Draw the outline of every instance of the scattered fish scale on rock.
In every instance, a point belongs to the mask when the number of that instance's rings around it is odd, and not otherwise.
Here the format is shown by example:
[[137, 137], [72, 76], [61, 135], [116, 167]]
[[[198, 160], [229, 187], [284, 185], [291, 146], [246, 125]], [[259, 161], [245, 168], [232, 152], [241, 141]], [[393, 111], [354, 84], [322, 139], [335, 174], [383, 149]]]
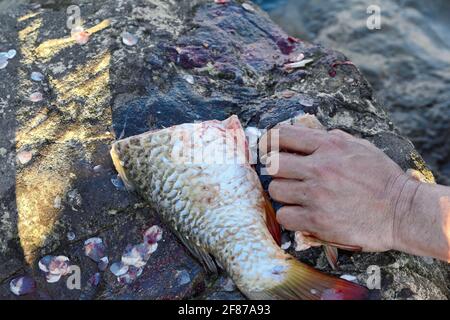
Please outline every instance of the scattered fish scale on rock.
[[12, 279], [10, 282], [10, 289], [13, 294], [17, 296], [21, 296], [33, 293], [36, 289], [36, 283], [34, 279], [28, 276], [22, 276]]
[[156, 251], [158, 246], [157, 242], [161, 240], [163, 231], [159, 226], [155, 225], [145, 230], [143, 238], [144, 242], [136, 245], [127, 245], [122, 255], [120, 262], [116, 262], [111, 265], [110, 270], [117, 278], [118, 282], [124, 284], [129, 284], [135, 281], [142, 273], [144, 268], [152, 253]]
[[122, 179], [118, 175], [115, 177], [111, 178], [111, 182], [114, 186], [115, 187], [119, 190], [124, 191], [126, 190], [125, 185], [123, 183]]
[[127, 46], [133, 46], [137, 44], [138, 42], [138, 38], [134, 35], [129, 32], [123, 32], [122, 35], [122, 42]]
[[251, 5], [248, 3], [243, 3], [242, 6], [246, 11], [254, 13], [255, 12], [255, 8]]
[[38, 265], [40, 269], [41, 270], [46, 273], [49, 273], [49, 266], [53, 257], [54, 256], [45, 256], [39, 260]]
[[39, 82], [43, 80], [44, 79], [44, 75], [42, 73], [34, 71], [34, 72], [31, 73], [31, 79], [34, 81]]
[[122, 262], [116, 262], [111, 265], [110, 270], [114, 275], [118, 277], [123, 275], [127, 273], [129, 268], [129, 266], [125, 264], [121, 261]]
[[179, 285], [185, 285], [191, 282], [191, 279], [188, 271], [183, 269], [183, 270], [178, 271], [176, 272], [176, 276], [178, 284]]
[[134, 245], [134, 246], [128, 245], [123, 254], [121, 259], [122, 263], [129, 266], [131, 265], [139, 268], [145, 266], [146, 263], [151, 254], [156, 250], [158, 244], [152, 244], [143, 243], [143, 244]]
[[43, 271], [46, 277], [46, 281], [49, 283], [55, 283], [59, 281], [62, 277], [68, 274], [69, 270], [69, 258], [65, 256], [52, 256], [48, 255], [41, 258], [38, 263], [38, 266], [41, 271]]
[[77, 26], [72, 29], [71, 30], [71, 35], [75, 42], [80, 45], [85, 45], [89, 40], [90, 35], [88, 34], [90, 33], [86, 32], [82, 26]]
[[14, 49], [12, 49], [8, 51], [7, 54], [7, 58], [9, 59], [13, 59], [16, 55], [17, 51]]
[[5, 57], [1, 57], [0, 55], [0, 69], [3, 69], [7, 67], [8, 63], [8, 59]]
[[143, 272], [143, 268], [134, 266], [135, 265], [130, 265], [127, 272], [117, 278], [118, 282], [122, 284], [130, 284], [134, 282], [142, 273]]
[[66, 236], [67, 236], [67, 238], [69, 241], [73, 241], [76, 237], [75, 233], [73, 232], [68, 232]]
[[43, 94], [40, 92], [32, 92], [34, 93], [30, 94], [29, 99], [31, 102], [39, 102], [43, 100]]
[[101, 274], [97, 272], [90, 277], [88, 281], [88, 284], [94, 287], [96, 287], [100, 284], [101, 280]]
[[9, 62], [7, 61], [13, 59], [16, 55], [17, 51], [15, 49], [11, 49], [5, 52], [0, 52], [0, 70], [6, 68]]
[[190, 84], [194, 84], [195, 82], [195, 80], [193, 76], [191, 75], [185, 75], [184, 74], [183, 79]]
[[144, 232], [144, 243], [151, 244], [153, 244], [161, 240], [162, 238], [163, 231], [162, 230], [160, 227], [155, 225], [151, 227]]
[[49, 273], [55, 275], [59, 274], [63, 276], [67, 274], [68, 272], [69, 266], [68, 261], [69, 263], [69, 258], [64, 256], [58, 256], [53, 258], [52, 258], [49, 265], [48, 266]]
[[103, 242], [104, 241], [100, 238], [96, 237], [95, 238], [91, 238], [86, 240], [84, 243], [84, 247], [85, 255], [94, 261], [98, 263], [100, 263], [106, 256], [106, 247]]
[[109, 259], [106, 255], [105, 257], [101, 258], [99, 262], [98, 263], [98, 267], [100, 271], [105, 271], [107, 268], [109, 263]]
[[20, 164], [24, 165], [31, 161], [33, 156], [33, 153], [30, 151], [21, 151], [17, 153], [17, 158]]

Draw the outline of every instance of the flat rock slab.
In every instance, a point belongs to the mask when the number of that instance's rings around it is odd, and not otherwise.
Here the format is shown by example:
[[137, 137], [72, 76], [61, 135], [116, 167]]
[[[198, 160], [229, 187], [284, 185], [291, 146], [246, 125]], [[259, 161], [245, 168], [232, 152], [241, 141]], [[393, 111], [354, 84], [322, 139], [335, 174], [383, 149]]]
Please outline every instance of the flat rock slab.
[[[118, 261], [126, 246], [141, 243], [143, 230], [155, 224], [160, 225], [157, 214], [133, 194], [112, 183], [116, 177], [109, 155], [109, 146], [116, 139], [180, 123], [224, 118], [237, 113], [244, 125], [268, 128], [301, 112], [315, 113], [328, 128], [339, 128], [371, 140], [405, 169], [413, 168], [419, 170], [431, 179], [432, 175], [410, 142], [399, 134], [381, 106], [373, 97], [371, 86], [343, 54], [289, 37], [255, 6], [250, 11], [236, 1], [223, 5], [208, 1], [77, 1], [73, 2], [80, 7], [85, 30], [89, 33], [89, 41], [82, 45], [75, 43], [66, 26], [68, 3], [44, 1], [42, 6], [18, 6], [1, 15], [0, 52], [13, 48], [19, 52], [0, 73], [0, 171], [2, 175], [0, 190], [0, 298], [17, 299], [9, 290], [9, 281], [16, 276], [27, 274], [35, 278], [39, 287], [36, 293], [22, 298], [59, 299], [121, 299], [244, 298], [237, 291], [221, 286], [222, 278], [208, 276], [167, 229], [140, 277], [130, 285], [120, 284], [110, 271], [102, 272], [99, 286], [88, 285], [88, 279], [99, 270], [97, 265], [84, 255], [83, 242], [94, 236], [103, 238], [111, 262]], [[388, 299], [445, 299], [449, 296], [446, 268], [438, 262], [391, 252], [383, 254], [343, 254], [340, 259], [341, 269], [336, 274], [354, 274], [363, 284], [368, 277], [367, 269], [371, 264], [381, 267], [382, 286], [373, 296]], [[36, 263], [47, 254], [66, 256], [81, 269], [82, 289], [68, 290], [65, 277], [55, 284], [48, 284]], [[311, 250], [296, 256], [320, 269], [327, 271], [321, 251]], [[304, 68], [288, 71], [283, 66], [301, 53], [314, 61]], [[138, 37], [137, 45], [127, 46], [121, 41], [124, 30]], [[45, 76], [42, 82], [31, 81], [31, 71], [39, 71]], [[41, 92], [44, 100], [37, 102], [29, 101], [32, 92]], [[75, 239], [67, 240], [68, 232], [75, 233]]]

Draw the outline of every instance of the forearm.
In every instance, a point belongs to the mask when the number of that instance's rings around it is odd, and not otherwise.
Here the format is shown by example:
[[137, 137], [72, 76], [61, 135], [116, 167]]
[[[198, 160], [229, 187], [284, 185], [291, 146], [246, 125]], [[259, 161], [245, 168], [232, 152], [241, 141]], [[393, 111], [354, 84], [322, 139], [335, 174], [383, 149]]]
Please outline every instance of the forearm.
[[411, 180], [410, 179], [404, 187], [396, 212], [396, 216], [394, 224], [395, 239], [394, 244], [394, 249], [416, 255], [433, 257], [445, 261], [450, 262], [450, 187], [421, 183]]
[[379, 252], [393, 249], [416, 255], [429, 256], [445, 261], [450, 261], [450, 188], [423, 183], [406, 173], [382, 151], [366, 140], [359, 139], [339, 130], [325, 131], [296, 126], [285, 125], [277, 128], [279, 150], [284, 150], [269, 156], [267, 163], [279, 163], [278, 171], [272, 173], [273, 180], [269, 187], [270, 196], [276, 201], [285, 205], [277, 211], [277, 219], [286, 229], [311, 234], [324, 241], [359, 247], [364, 251]]

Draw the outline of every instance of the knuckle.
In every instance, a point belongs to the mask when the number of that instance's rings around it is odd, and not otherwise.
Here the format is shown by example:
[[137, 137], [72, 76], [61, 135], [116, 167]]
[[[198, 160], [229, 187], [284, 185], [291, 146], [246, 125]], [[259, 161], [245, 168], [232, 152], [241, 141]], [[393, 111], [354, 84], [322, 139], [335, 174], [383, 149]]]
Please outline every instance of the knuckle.
[[305, 194], [309, 195], [312, 199], [313, 200], [318, 198], [321, 192], [320, 191], [320, 187], [316, 184], [310, 183], [305, 185], [304, 190]]
[[334, 129], [329, 131], [329, 133], [333, 136], [338, 137], [342, 139], [347, 141], [350, 140], [354, 140], [355, 138], [355, 137], [347, 132], [344, 131], [340, 129]]
[[313, 195], [315, 189], [315, 185], [311, 183], [305, 183], [305, 186], [303, 188], [304, 192], [309, 195]]
[[317, 176], [316, 177], [320, 175], [321, 173], [321, 171], [320, 164], [319, 164], [315, 162], [310, 164], [309, 170], [313, 176]]
[[317, 226], [323, 229], [329, 230], [330, 229], [333, 227], [333, 223], [332, 222], [327, 216], [327, 215], [321, 212], [318, 212], [316, 218], [317, 216]]
[[313, 129], [309, 129], [309, 132], [310, 136], [318, 141], [323, 141], [326, 136], [326, 132], [321, 130]]
[[333, 129], [328, 132], [331, 134], [336, 135], [340, 135], [345, 134], [345, 132], [339, 129]]
[[321, 220], [316, 211], [315, 213], [310, 215], [307, 217], [309, 224], [315, 228], [319, 227], [320, 226]]
[[288, 209], [288, 207], [284, 206], [282, 207], [277, 210], [277, 216], [281, 217], [279, 218], [284, 218], [286, 216]]
[[290, 230], [292, 230], [293, 225], [288, 217], [290, 208], [285, 206], [277, 210], [277, 221], [287, 229]]
[[304, 199], [308, 199], [309, 197], [309, 191], [307, 187], [304, 184], [294, 185], [293, 191], [297, 196], [298, 200]]
[[272, 198], [276, 198], [277, 196], [279, 184], [276, 180], [273, 180], [269, 185], [268, 189], [269, 193]]
[[310, 171], [313, 176], [318, 180], [316, 181], [321, 181], [326, 178], [333, 169], [332, 169], [330, 165], [325, 162], [321, 162], [323, 161], [311, 164], [311, 168]]
[[290, 126], [286, 125], [283, 124], [283, 125], [278, 126], [274, 129], [272, 130], [278, 130], [279, 135], [282, 136], [287, 135], [290, 131]]
[[316, 230], [328, 230], [332, 228], [333, 227], [332, 223], [328, 220], [326, 215], [321, 211], [317, 210], [311, 214], [308, 218], [310, 224], [313, 225]]
[[323, 176], [327, 176], [334, 175], [332, 174], [339, 170], [339, 167], [337, 166], [335, 162], [331, 161], [326, 161], [328, 162], [324, 162], [321, 166], [321, 175]]
[[328, 141], [329, 143], [329, 147], [342, 149], [343, 148], [344, 148], [346, 144], [346, 140], [341, 136], [337, 135], [330, 135]]

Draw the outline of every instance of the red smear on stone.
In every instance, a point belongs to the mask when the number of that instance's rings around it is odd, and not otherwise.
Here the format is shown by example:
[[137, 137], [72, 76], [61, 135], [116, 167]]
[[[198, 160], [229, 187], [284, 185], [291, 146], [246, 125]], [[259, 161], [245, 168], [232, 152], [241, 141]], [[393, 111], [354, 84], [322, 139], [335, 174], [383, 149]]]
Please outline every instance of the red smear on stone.
[[331, 69], [329, 71], [329, 75], [334, 78], [337, 74], [336, 67], [342, 65], [347, 65], [354, 66], [356, 67], [353, 62], [349, 61], [336, 61], [331, 65]]
[[145, 231], [144, 236], [144, 242], [148, 243], [149, 244], [153, 244], [160, 240], [161, 240], [163, 231], [162, 230], [159, 226], [153, 225], [155, 226], [153, 226]]
[[280, 50], [283, 54], [288, 55], [290, 54], [294, 51], [295, 47], [289, 40], [282, 38], [283, 39], [279, 39], [276, 43]]
[[354, 63], [350, 61], [336, 61], [338, 62], [334, 62], [332, 65], [332, 68], [335, 68], [336, 66], [345, 65], [350, 65], [354, 66]]
[[329, 73], [330, 77], [334, 77], [332, 78], [336, 77], [337, 73], [335, 69], [333, 68], [329, 70]]
[[203, 67], [207, 64], [210, 59], [207, 49], [203, 47], [188, 47], [181, 49], [178, 55], [178, 61], [181, 66], [186, 69], [189, 69]]
[[301, 41], [300, 39], [290, 36], [289, 35], [288, 40], [289, 42], [294, 43], [300, 43]]

